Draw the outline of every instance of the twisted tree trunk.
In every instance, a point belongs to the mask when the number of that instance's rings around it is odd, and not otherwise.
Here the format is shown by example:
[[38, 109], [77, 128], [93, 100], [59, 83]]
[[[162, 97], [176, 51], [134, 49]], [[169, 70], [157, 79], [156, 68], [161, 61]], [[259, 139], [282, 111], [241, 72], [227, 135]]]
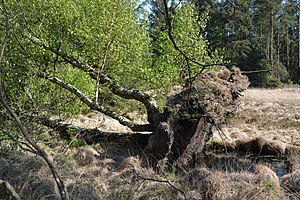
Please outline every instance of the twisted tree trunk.
[[[133, 130], [142, 130], [151, 131], [151, 133], [136, 132], [132, 133], [118, 133], [106, 132], [95, 129], [84, 129], [64, 122], [59, 120], [50, 120], [46, 118], [38, 117], [32, 117], [38, 122], [59, 131], [62, 137], [69, 139], [68, 130], [74, 130], [79, 131], [81, 139], [85, 140], [88, 144], [101, 142], [101, 141], [118, 143], [124, 146], [136, 147], [143, 150], [153, 165], [157, 165], [157, 161], [164, 159], [171, 164], [178, 160], [185, 165], [191, 164], [195, 158], [195, 154], [202, 151], [206, 142], [211, 138], [213, 128], [220, 128], [222, 124], [226, 121], [227, 116], [235, 112], [237, 108], [237, 103], [239, 95], [248, 87], [248, 81], [247, 77], [243, 75], [237, 67], [231, 71], [224, 67], [220, 67], [213, 70], [207, 71], [193, 78], [192, 85], [182, 89], [169, 97], [165, 110], [161, 113], [155, 108], [156, 117], [152, 117], [149, 124], [141, 126], [132, 123], [128, 120], [118, 116], [117, 114], [112, 115], [111, 112], [107, 112], [72, 87], [56, 78], [43, 77], [57, 84], [77, 95], [81, 100], [93, 109], [113, 117], [123, 124], [128, 126]], [[128, 94], [134, 94], [136, 99], [143, 99], [144, 93], [140, 92], [126, 93], [128, 98], [134, 98]], [[134, 90], [126, 89], [126, 91], [136, 91]], [[151, 97], [146, 98], [151, 100]]]

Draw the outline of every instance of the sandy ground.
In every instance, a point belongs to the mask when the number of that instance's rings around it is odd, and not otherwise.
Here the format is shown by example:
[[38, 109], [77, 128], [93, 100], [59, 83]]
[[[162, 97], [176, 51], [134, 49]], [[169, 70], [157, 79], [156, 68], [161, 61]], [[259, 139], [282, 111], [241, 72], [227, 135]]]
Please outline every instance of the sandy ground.
[[241, 98], [241, 102], [239, 106], [239, 112], [236, 118], [230, 121], [223, 129], [225, 136], [216, 132], [214, 135], [214, 139], [231, 143], [235, 143], [241, 141], [250, 140], [256, 138], [262, 138], [266, 141], [276, 143], [283, 149], [290, 145], [300, 147], [300, 88], [294, 88], [272, 89], [249, 89], [245, 92], [243, 97]]

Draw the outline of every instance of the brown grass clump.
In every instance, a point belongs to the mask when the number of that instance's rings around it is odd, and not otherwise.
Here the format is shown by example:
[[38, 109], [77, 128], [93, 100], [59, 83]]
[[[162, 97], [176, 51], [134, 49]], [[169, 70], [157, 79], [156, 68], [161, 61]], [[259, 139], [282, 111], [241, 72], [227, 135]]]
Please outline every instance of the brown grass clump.
[[300, 170], [300, 152], [299, 154], [300, 150], [298, 148], [295, 152], [295, 150], [291, 150], [289, 153], [289, 155], [287, 159], [287, 160], [289, 164], [289, 171], [291, 172], [295, 171]]
[[281, 155], [285, 154], [286, 150], [286, 144], [281, 142], [282, 141], [268, 140], [267, 138], [263, 137], [257, 137], [255, 138], [243, 140], [237, 140], [236, 143], [236, 149], [239, 150], [249, 152], [254, 152], [267, 155]]
[[180, 181], [180, 183], [186, 185], [192, 190], [201, 190], [205, 181], [205, 179], [213, 174], [211, 171], [206, 168], [195, 168], [185, 175]]
[[[270, 169], [264, 166], [257, 166], [257, 170], [255, 174], [245, 172], [239, 173], [226, 173], [218, 171], [211, 171], [207, 169], [198, 169], [192, 171], [181, 180], [183, 185], [185, 183], [194, 194], [196, 193], [201, 195], [201, 199], [206, 200], [223, 200], [242, 199], [246, 200], [251, 199], [262, 200], [260, 199], [269, 200], [279, 200], [284, 199], [284, 195], [279, 186], [278, 179], [274, 172]], [[193, 174], [196, 173], [196, 176]]]
[[288, 198], [288, 199], [292, 200], [296, 200], [300, 199], [300, 171], [298, 170], [290, 174], [288, 174], [282, 177], [281, 184], [282, 188], [283, 188], [285, 193]]
[[261, 164], [257, 164], [259, 165], [255, 165], [255, 172], [259, 175], [261, 179], [270, 181], [274, 187], [274, 189], [279, 189], [280, 187], [279, 179], [275, 172], [273, 170], [266, 166]]
[[78, 163], [79, 165], [83, 166], [87, 165], [91, 165], [96, 159], [98, 157], [99, 159], [100, 155], [95, 149], [91, 148], [79, 148], [75, 154], [74, 153], [74, 158]]
[[21, 199], [43, 199], [41, 198], [52, 200], [59, 199], [59, 195], [57, 190], [56, 185], [53, 179], [46, 163], [39, 157], [30, 155], [15, 151], [8, 152], [0, 152], [0, 179], [8, 181], [14, 188], [19, 195], [20, 195]]
[[67, 188], [73, 200], [77, 200], [92, 199], [96, 200], [97, 199], [102, 199], [103, 197], [103, 193], [107, 192], [106, 191], [106, 187], [103, 183], [99, 183], [92, 178], [90, 179], [85, 178], [85, 179], [82, 180], [75, 183], [73, 183], [69, 184]]
[[131, 156], [122, 161], [118, 169], [119, 171], [126, 170], [130, 170], [137, 169], [141, 168], [141, 162], [138, 158]]

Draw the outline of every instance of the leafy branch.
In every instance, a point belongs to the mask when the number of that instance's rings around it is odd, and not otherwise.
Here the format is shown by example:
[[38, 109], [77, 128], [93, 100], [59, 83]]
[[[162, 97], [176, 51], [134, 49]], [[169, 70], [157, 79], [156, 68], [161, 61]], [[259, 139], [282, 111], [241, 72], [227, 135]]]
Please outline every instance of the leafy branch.
[[79, 97], [80, 101], [87, 105], [90, 108], [94, 110], [96, 110], [103, 113], [108, 116], [112, 117], [112, 118], [117, 120], [122, 124], [129, 127], [133, 127], [137, 125], [128, 119], [104, 107], [99, 105], [95, 102], [94, 102], [78, 89], [72, 85], [63, 81], [56, 77], [50, 77], [46, 75], [40, 73], [36, 74], [41, 78], [43, 78], [50, 81], [51, 82], [56, 84], [74, 94], [78, 97]]
[[[172, 18], [171, 18], [168, 6], [168, 4], [167, 0], [163, 0], [164, 7], [165, 13], [164, 11], [165, 19], [168, 31], [168, 36], [173, 45], [173, 46], [175, 49], [177, 51], [182, 55], [187, 65], [188, 73], [188, 82], [190, 85], [195, 78], [195, 77], [202, 73], [206, 68], [213, 66], [227, 66], [228, 64], [221, 63], [217, 63], [203, 64], [190, 57], [186, 52], [179, 47], [173, 36], [173, 31]], [[192, 77], [191, 67], [191, 63], [193, 63], [199, 66], [201, 66], [201, 70], [200, 71], [196, 76]], [[180, 0], [178, 4], [182, 3], [181, 2]], [[177, 4], [176, 8], [178, 6]]]
[[[146, 107], [148, 118], [148, 122], [151, 124], [156, 124], [159, 120], [160, 116], [160, 112], [156, 105], [156, 102], [150, 95], [143, 91], [135, 89], [127, 88], [123, 87], [103, 73], [98, 73], [95, 68], [85, 63], [80, 60], [66, 54], [60, 50], [60, 52], [42, 42], [39, 38], [34, 37], [30, 35], [25, 36], [32, 42], [57, 55], [73, 67], [81, 70], [89, 74], [89, 76], [98, 82], [99, 80], [99, 84], [107, 85], [110, 91], [116, 95], [126, 99], [132, 99], [140, 102]], [[131, 125], [120, 118], [123, 124], [126, 123], [132, 127]], [[59, 82], [59, 81], [52, 79], [49, 81], [55, 82]], [[66, 85], [66, 83], [62, 85]]]
[[[13, 109], [8, 105], [4, 97], [4, 90], [2, 87], [2, 81], [0, 78], [0, 100], [2, 104], [8, 113], [9, 113], [16, 123], [25, 140], [28, 142], [28, 147], [32, 150], [29, 152], [32, 152], [40, 156], [44, 159], [48, 166], [57, 185], [62, 200], [69, 200], [69, 196], [66, 188], [63, 181], [57, 171], [53, 163], [48, 156], [44, 150], [39, 146], [37, 144], [35, 141], [33, 141], [24, 125], [22, 123], [20, 119]], [[3, 59], [4, 53], [6, 47], [10, 32], [11, 28], [8, 26], [6, 26], [6, 32], [2, 45], [0, 53], [0, 63], [1, 65]], [[6, 186], [10, 186], [8, 185], [6, 184]], [[16, 197], [18, 196], [13, 195]]]

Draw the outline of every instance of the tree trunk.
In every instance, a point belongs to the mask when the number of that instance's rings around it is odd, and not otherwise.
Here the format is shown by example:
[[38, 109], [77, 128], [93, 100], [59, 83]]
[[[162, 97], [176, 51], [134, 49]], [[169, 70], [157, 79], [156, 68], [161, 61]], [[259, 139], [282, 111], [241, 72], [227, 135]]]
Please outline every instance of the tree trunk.
[[162, 116], [157, 126], [150, 124], [150, 126], [155, 127], [154, 131], [150, 133], [116, 133], [106, 132], [96, 129], [85, 129], [57, 120], [49, 120], [45, 118], [41, 118], [33, 117], [34, 120], [47, 126], [59, 131], [62, 137], [69, 138], [68, 131], [74, 129], [80, 133], [80, 138], [88, 144], [102, 142], [110, 142], [117, 143], [127, 148], [142, 150], [147, 157], [147, 162], [151, 162], [154, 167], [161, 166], [159, 160], [164, 160], [168, 165], [178, 163], [185, 166], [193, 163], [195, 159], [195, 155], [203, 150], [206, 142], [211, 138], [213, 127], [220, 127], [226, 120], [227, 115], [236, 111], [237, 107], [237, 101], [240, 93], [246, 89], [249, 83], [247, 77], [243, 75], [238, 68], [229, 71], [226, 67], [221, 67], [206, 72], [193, 77], [192, 85], [182, 89], [169, 97], [164, 112], [160, 114]]
[[276, 70], [274, 68], [274, 60], [273, 56], [274, 42], [274, 15], [273, 17], [274, 13], [272, 9], [270, 19], [270, 39], [269, 43], [270, 41], [269, 57], [271, 65], [271, 70], [272, 68], [273, 77], [276, 74]]
[[287, 26], [286, 37], [286, 66], [289, 70], [290, 66], [290, 56], [289, 47], [290, 49], [289, 44], [290, 44], [289, 35], [288, 27]]
[[[298, 63], [297, 78], [297, 82], [300, 83], [300, 13], [298, 13]], [[299, 8], [300, 6], [300, 5], [298, 6]]]

